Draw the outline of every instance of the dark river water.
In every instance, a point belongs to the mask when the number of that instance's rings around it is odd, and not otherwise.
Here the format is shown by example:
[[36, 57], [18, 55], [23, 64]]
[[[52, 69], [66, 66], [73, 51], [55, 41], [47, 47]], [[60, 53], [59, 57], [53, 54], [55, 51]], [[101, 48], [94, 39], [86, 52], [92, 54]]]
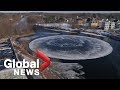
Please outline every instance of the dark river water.
[[[120, 41], [112, 40], [114, 39], [105, 38], [104, 41], [108, 42], [113, 48], [113, 52], [107, 56], [101, 58], [88, 60], [79, 61], [78, 63], [84, 67], [83, 70], [85, 73], [84, 77], [87, 79], [119, 79], [120, 77]], [[44, 31], [43, 29], [41, 30], [42, 29], [37, 30], [39, 29], [35, 30], [36, 33], [38, 37], [43, 37], [55, 35], [68, 35], [71, 33], [65, 32], [59, 32], [47, 30]]]

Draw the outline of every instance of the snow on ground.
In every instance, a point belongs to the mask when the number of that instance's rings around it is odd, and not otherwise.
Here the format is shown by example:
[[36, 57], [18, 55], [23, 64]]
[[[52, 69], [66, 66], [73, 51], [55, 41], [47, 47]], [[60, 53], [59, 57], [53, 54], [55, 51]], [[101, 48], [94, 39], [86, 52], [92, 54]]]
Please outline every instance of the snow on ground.
[[80, 32], [83, 34], [95, 36], [101, 37], [105, 37], [103, 35], [93, 34], [95, 33], [84, 32]]
[[55, 62], [51, 63], [54, 64], [54, 69], [55, 67], [56, 71], [60, 73], [64, 78], [69, 79], [83, 79], [85, 78], [81, 75], [83, 75], [86, 73], [81, 70], [83, 67], [84, 66], [82, 66], [77, 63], [65, 63]]
[[58, 27], [62, 29], [71, 29], [71, 25], [66, 23], [50, 23], [48, 24], [35, 24], [35, 25], [47, 27]]
[[27, 17], [23, 17], [25, 18], [21, 18], [21, 19], [16, 25], [16, 29], [19, 30], [23, 30], [27, 28], [27, 26], [28, 28]]
[[0, 71], [0, 79], [27, 79], [27, 77], [23, 75], [24, 76], [20, 75], [14, 75], [14, 69], [8, 69]]
[[64, 71], [67, 71], [73, 69], [82, 69], [84, 67], [82, 66], [77, 63], [56, 63], [55, 66], [60, 69]]

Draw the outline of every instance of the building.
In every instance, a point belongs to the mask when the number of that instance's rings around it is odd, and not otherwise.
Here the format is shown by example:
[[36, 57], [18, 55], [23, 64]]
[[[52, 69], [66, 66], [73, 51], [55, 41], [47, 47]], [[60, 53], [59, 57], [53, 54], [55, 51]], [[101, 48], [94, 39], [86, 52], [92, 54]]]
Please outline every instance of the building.
[[84, 20], [82, 19], [77, 19], [77, 24], [81, 26], [85, 25], [84, 24]]
[[108, 21], [108, 18], [105, 22], [104, 29], [105, 30], [107, 31], [111, 29], [115, 29], [115, 22], [111, 21], [113, 22]]
[[97, 28], [98, 26], [98, 20], [94, 18], [91, 23], [91, 28]]
[[120, 22], [119, 20], [116, 24], [116, 28], [120, 28]]
[[110, 25], [110, 29], [115, 29], [115, 22], [111, 22]]
[[102, 20], [99, 20], [98, 23], [98, 28], [101, 29], [102, 29], [104, 24]]
[[102, 19], [102, 22], [101, 29], [104, 29], [105, 23], [105, 19]]
[[104, 30], [108, 31], [110, 27], [110, 21], [106, 21], [104, 26]]
[[91, 19], [89, 18], [87, 19], [85, 19], [83, 26], [86, 28], [90, 28], [91, 24]]

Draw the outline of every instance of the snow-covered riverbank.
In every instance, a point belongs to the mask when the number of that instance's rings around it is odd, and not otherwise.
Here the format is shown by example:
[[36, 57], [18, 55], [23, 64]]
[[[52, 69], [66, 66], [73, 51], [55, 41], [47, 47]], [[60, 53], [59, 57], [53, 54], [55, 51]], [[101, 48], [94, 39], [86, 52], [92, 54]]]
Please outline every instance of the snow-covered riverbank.
[[46, 27], [51, 27], [63, 29], [71, 29], [71, 25], [66, 23], [55, 23], [43, 24], [39, 24], [37, 23], [34, 25]]

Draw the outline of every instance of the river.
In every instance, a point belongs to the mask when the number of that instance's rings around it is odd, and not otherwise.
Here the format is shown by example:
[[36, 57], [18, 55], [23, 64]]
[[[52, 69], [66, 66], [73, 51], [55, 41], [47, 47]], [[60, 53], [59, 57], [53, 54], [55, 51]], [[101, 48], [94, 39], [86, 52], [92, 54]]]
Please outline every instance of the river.
[[[78, 63], [84, 67], [83, 70], [85, 73], [84, 77], [87, 79], [119, 79], [120, 77], [120, 41], [117, 41], [109, 38], [105, 38], [104, 41], [108, 42], [113, 48], [113, 52], [107, 56], [101, 58], [90, 60], [83, 60], [82, 62], [82, 60], [78, 62]], [[37, 36], [39, 37], [43, 37], [55, 35], [68, 35], [71, 33], [65, 32], [60, 32], [48, 30], [44, 30], [38, 29], [39, 30], [35, 30]]]

